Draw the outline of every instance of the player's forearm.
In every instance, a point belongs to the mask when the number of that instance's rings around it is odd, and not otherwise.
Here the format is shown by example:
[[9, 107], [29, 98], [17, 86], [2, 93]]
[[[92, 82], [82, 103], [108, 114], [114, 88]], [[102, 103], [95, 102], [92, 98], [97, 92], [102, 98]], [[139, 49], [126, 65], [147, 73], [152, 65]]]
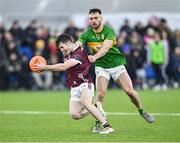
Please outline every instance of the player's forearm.
[[94, 56], [95, 60], [96, 60], [102, 57], [108, 52], [109, 48], [111, 48], [113, 44], [113, 40], [105, 40], [103, 43], [102, 48], [100, 48], [100, 49]]
[[51, 65], [46, 65], [45, 69], [43, 70], [52, 71], [65, 71], [66, 69], [66, 68], [65, 64], [61, 63], [57, 64]]
[[103, 47], [94, 55], [95, 59], [96, 60], [102, 57], [108, 52], [109, 48], [107, 47]]
[[63, 63], [56, 64], [52, 65], [46, 65], [45, 68], [41, 69], [43, 70], [56, 71], [64, 71], [78, 64], [81, 64], [81, 62], [77, 60], [73, 59], [70, 59], [68, 60]]

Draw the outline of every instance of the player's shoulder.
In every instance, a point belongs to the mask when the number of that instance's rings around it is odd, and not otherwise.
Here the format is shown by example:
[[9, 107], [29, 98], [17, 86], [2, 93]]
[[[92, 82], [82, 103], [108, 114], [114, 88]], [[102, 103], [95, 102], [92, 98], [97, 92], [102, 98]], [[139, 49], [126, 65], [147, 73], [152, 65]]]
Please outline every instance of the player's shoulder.
[[71, 55], [82, 53], [81, 47], [79, 46], [75, 48], [71, 53]]
[[79, 47], [77, 48], [72, 52], [71, 51], [71, 55], [75, 55], [84, 56], [84, 49], [83, 51], [81, 47]]
[[86, 62], [88, 58], [86, 52], [80, 48], [77, 48], [76, 50], [72, 52], [70, 58], [75, 59], [82, 62]]
[[81, 34], [88, 34], [92, 32], [92, 28], [90, 27], [86, 28]]
[[104, 29], [108, 31], [114, 31], [114, 29], [111, 25], [107, 24], [104, 25], [105, 28]]

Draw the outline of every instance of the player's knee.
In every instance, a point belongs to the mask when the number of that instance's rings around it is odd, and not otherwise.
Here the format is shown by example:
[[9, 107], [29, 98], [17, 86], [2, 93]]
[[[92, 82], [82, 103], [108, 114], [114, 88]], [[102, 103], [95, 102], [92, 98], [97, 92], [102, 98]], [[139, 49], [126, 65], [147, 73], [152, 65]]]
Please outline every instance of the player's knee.
[[77, 113], [70, 113], [71, 118], [77, 120], [79, 120], [81, 118], [79, 114]]

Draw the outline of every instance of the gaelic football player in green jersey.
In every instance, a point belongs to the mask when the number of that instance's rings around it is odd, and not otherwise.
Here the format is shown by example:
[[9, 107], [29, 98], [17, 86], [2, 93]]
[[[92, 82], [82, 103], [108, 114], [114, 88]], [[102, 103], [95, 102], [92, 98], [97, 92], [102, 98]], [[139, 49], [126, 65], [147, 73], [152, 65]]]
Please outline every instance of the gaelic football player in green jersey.
[[[110, 78], [111, 76], [115, 82], [126, 92], [132, 102], [137, 108], [138, 109], [140, 114], [148, 123], [152, 123], [154, 120], [153, 116], [151, 115], [143, 109], [140, 99], [137, 92], [135, 91], [133, 87], [132, 82], [125, 68], [124, 64], [126, 64], [125, 56], [121, 53], [116, 45], [116, 36], [115, 32], [113, 28], [107, 25], [103, 24], [103, 18], [101, 14], [101, 10], [96, 8], [92, 9], [90, 9], [89, 14], [89, 21], [90, 27], [80, 34], [80, 36], [77, 42], [79, 45], [86, 44], [90, 48], [93, 54], [94, 55], [89, 55], [89, 59], [91, 63], [95, 62], [96, 84], [97, 95], [97, 99], [96, 103], [97, 107], [101, 112], [101, 113], [105, 115], [105, 113], [103, 109], [103, 102], [104, 98]], [[97, 120], [95, 126], [93, 129], [93, 133], [101, 132], [100, 131], [100, 124]]]

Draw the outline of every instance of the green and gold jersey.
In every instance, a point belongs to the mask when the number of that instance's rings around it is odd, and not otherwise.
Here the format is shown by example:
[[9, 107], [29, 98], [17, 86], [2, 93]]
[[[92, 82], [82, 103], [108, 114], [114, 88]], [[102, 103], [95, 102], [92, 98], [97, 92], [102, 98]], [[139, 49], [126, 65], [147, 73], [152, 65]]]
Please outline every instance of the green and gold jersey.
[[89, 47], [93, 54], [95, 54], [99, 50], [97, 47], [102, 45], [105, 39], [106, 40], [113, 40], [113, 44], [108, 51], [104, 56], [96, 60], [95, 65], [103, 68], [112, 68], [120, 65], [124, 65], [126, 62], [125, 56], [120, 52], [116, 44], [116, 36], [115, 32], [112, 27], [108, 26], [109, 25], [104, 25], [103, 29], [101, 32], [95, 33], [91, 27], [86, 30], [85, 32], [81, 33], [79, 38], [78, 41], [79, 41], [84, 44], [85, 44]]

